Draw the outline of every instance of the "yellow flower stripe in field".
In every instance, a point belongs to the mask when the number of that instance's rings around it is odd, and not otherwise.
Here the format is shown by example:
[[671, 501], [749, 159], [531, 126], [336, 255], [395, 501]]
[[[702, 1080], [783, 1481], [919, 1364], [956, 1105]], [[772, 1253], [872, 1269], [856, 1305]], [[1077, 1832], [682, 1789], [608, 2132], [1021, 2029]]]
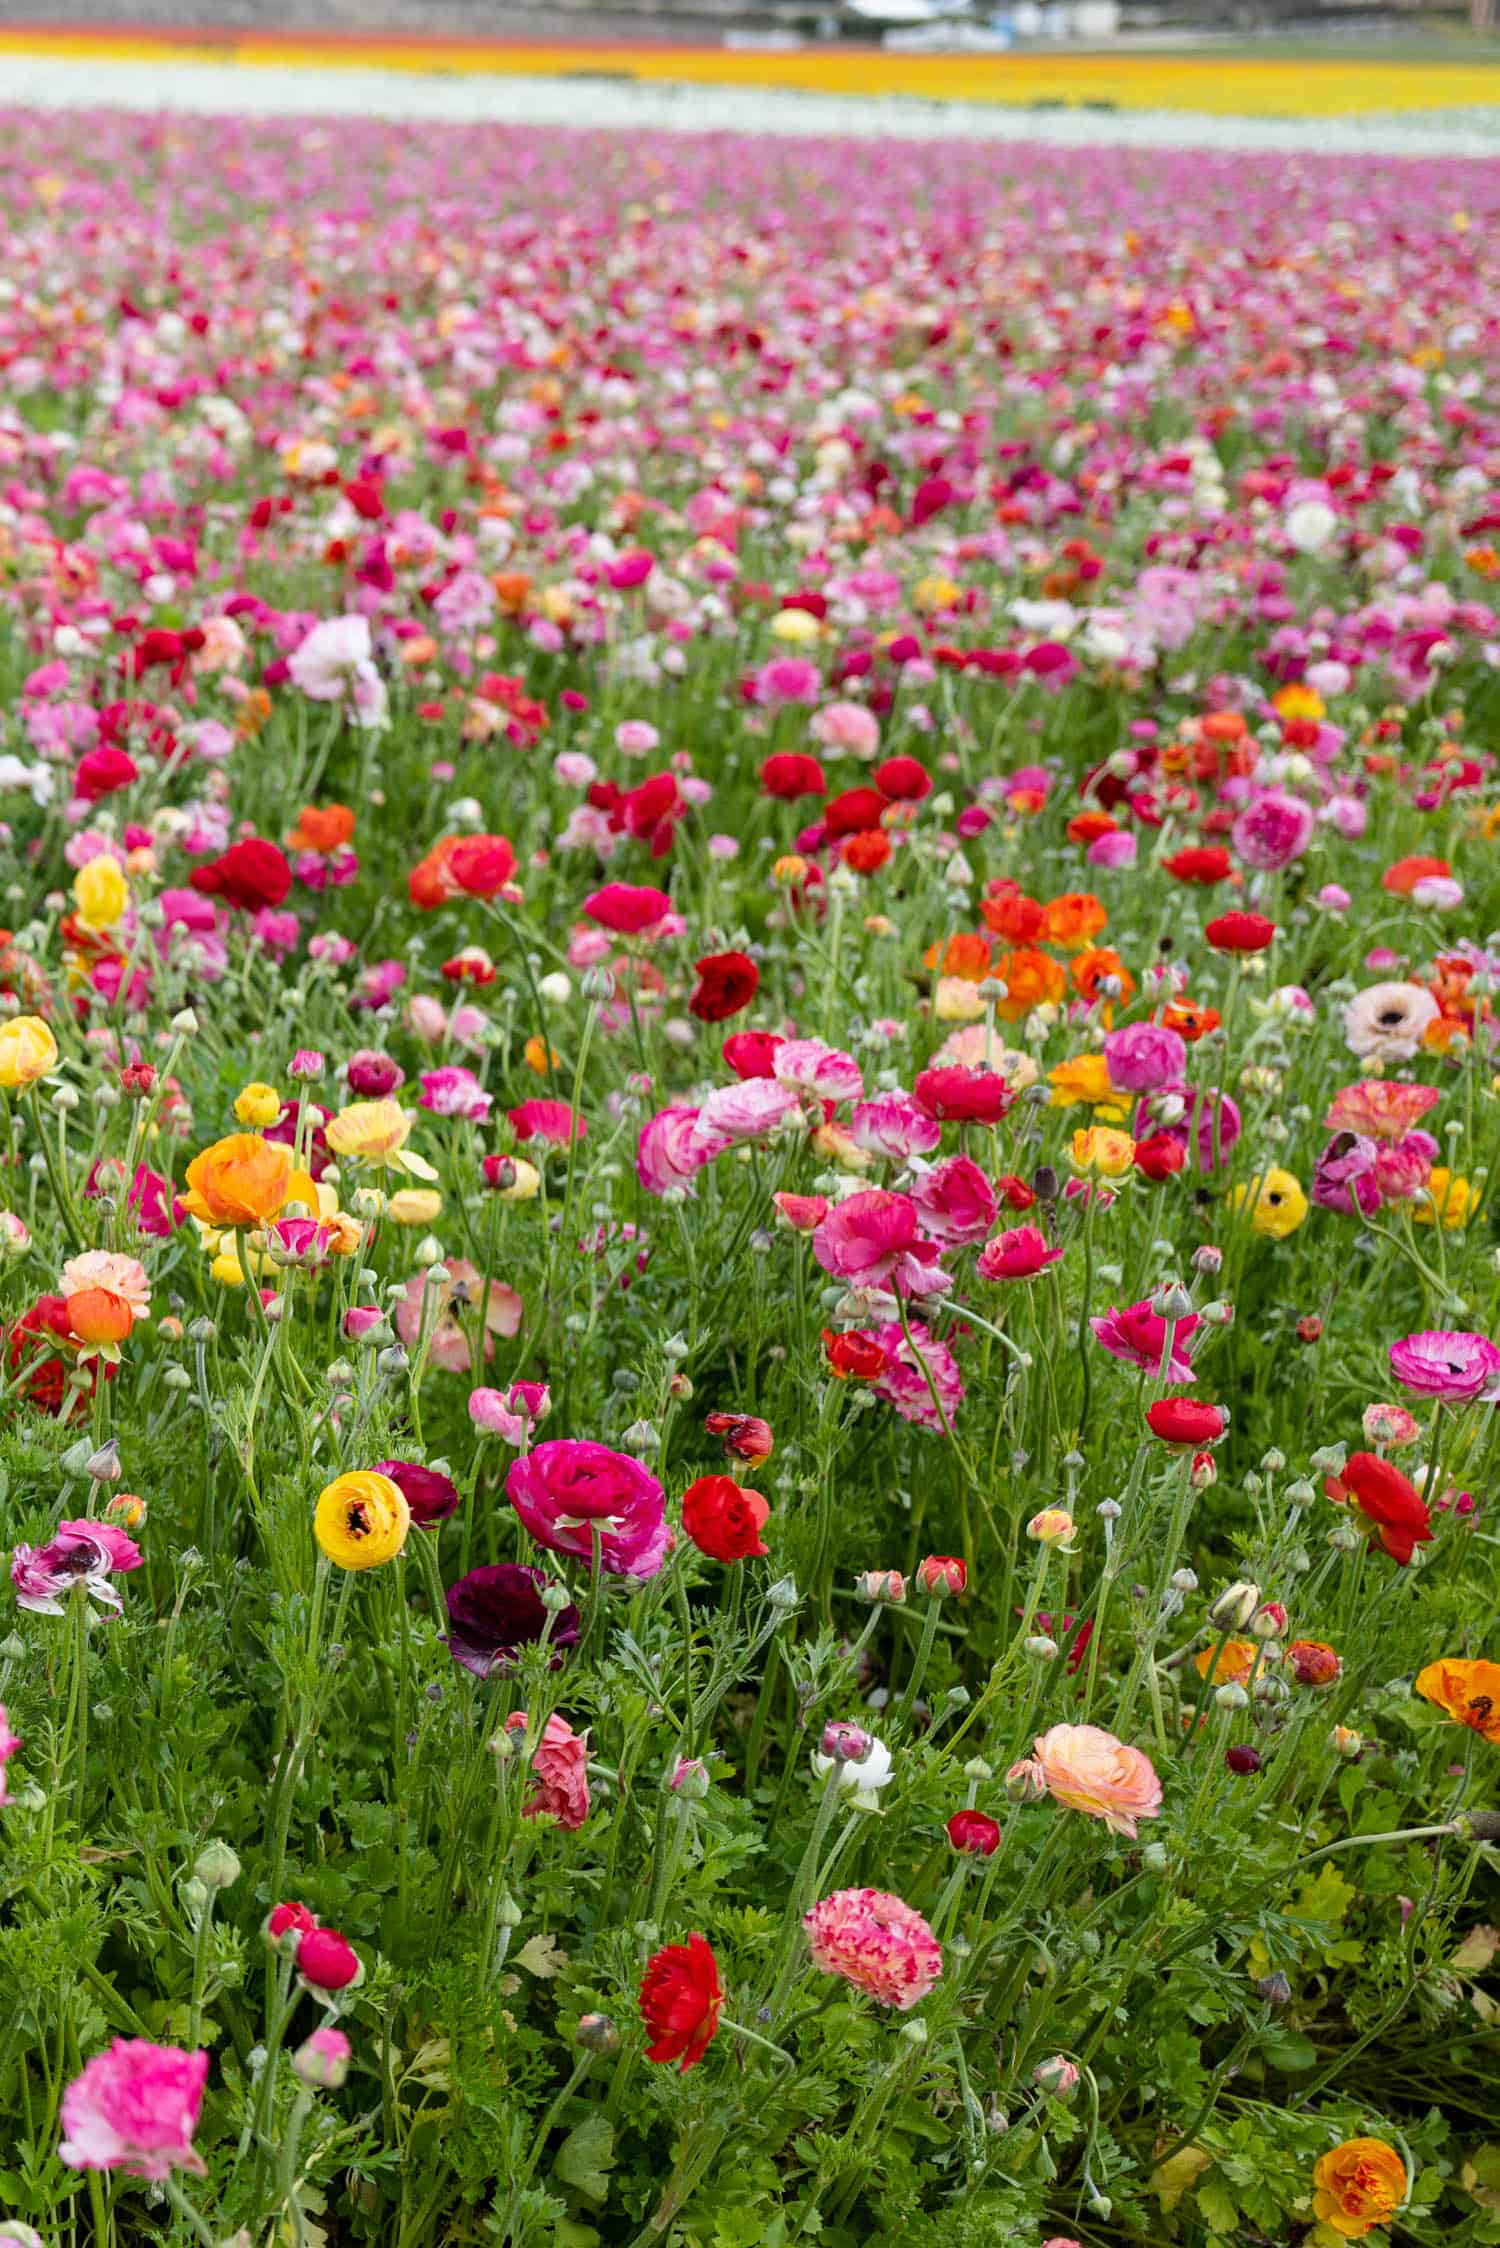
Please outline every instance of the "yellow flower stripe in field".
[[902, 53], [862, 47], [743, 52], [718, 48], [644, 44], [526, 43], [354, 36], [193, 34], [122, 29], [35, 30], [0, 27], [0, 55], [178, 63], [198, 60], [254, 66], [350, 67], [419, 74], [576, 76], [596, 73], [654, 83], [741, 85], [845, 95], [894, 95], [1027, 106], [1039, 103], [1177, 110], [1228, 115], [1326, 116], [1500, 105], [1500, 64], [1323, 58], [1307, 60], [1228, 55]]

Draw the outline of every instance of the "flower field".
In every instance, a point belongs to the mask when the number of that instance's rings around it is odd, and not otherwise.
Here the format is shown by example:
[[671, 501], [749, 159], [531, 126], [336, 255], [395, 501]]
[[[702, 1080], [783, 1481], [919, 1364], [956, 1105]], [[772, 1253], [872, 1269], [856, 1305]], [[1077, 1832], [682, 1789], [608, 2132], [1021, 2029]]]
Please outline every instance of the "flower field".
[[1500, 172], [1463, 162], [997, 147], [11, 113], [0, 149], [0, 675], [0, 1380], [0, 2242], [52, 2248], [794, 2248], [1221, 2248], [1500, 2241], [1497, 1478], [1500, 873]]

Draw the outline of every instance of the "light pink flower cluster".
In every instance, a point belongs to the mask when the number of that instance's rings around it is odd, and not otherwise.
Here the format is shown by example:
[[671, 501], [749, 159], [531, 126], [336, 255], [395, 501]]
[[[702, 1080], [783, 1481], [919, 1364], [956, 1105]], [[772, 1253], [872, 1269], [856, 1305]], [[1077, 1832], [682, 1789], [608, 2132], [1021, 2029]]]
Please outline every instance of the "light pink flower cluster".
[[880, 2003], [905, 2012], [917, 2005], [938, 1982], [944, 1966], [940, 1947], [926, 1919], [896, 1895], [869, 1888], [834, 1891], [804, 1914], [812, 1963], [823, 1972], [840, 1977]]
[[192, 2145], [211, 2057], [207, 2051], [188, 2052], [138, 2039], [116, 2039], [105, 2053], [95, 2056], [64, 2092], [61, 2106], [62, 2140], [58, 2151], [63, 2163], [81, 2170], [119, 2170], [136, 2177], [160, 2182], [178, 2168], [202, 2175], [206, 2167]]

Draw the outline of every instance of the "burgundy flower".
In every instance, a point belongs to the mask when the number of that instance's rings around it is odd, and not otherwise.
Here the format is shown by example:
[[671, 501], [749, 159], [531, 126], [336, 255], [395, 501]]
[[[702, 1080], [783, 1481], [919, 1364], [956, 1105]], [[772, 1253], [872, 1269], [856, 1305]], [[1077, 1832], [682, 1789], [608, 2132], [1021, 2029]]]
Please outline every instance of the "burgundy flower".
[[419, 1527], [436, 1525], [456, 1512], [460, 1504], [459, 1491], [451, 1478], [418, 1463], [387, 1460], [377, 1463], [376, 1472], [395, 1482], [407, 1500], [412, 1522]]
[[[446, 1589], [449, 1624], [448, 1648], [453, 1660], [482, 1679], [508, 1668], [520, 1646], [541, 1642], [549, 1615], [540, 1594], [552, 1582], [541, 1569], [508, 1564], [478, 1566]], [[576, 1645], [581, 1631], [577, 1607], [569, 1603], [554, 1615], [547, 1645], [560, 1651]]]

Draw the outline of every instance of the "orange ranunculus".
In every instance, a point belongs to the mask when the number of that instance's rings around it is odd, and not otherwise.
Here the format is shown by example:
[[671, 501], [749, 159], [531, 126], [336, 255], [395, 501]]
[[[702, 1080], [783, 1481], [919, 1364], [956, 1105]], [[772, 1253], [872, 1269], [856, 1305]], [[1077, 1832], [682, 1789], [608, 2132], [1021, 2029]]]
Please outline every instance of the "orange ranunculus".
[[881, 829], [870, 829], [860, 831], [848, 837], [843, 846], [841, 855], [843, 864], [857, 875], [872, 875], [887, 863], [892, 855], [892, 846], [888, 835]]
[[264, 688], [251, 687], [240, 704], [235, 729], [241, 738], [253, 738], [270, 718], [272, 705], [270, 695]]
[[349, 844], [355, 832], [356, 816], [350, 807], [337, 803], [324, 806], [305, 805], [288, 839], [293, 848], [323, 854], [329, 854]]
[[1115, 996], [1123, 1003], [1128, 1003], [1137, 989], [1136, 980], [1122, 962], [1118, 953], [1110, 948], [1087, 947], [1075, 955], [1070, 965], [1070, 976], [1082, 998], [1091, 1003], [1101, 996], [1099, 987], [1104, 978], [1117, 978], [1121, 988]]
[[492, 574], [491, 582], [502, 610], [511, 615], [518, 614], [524, 609], [532, 581], [527, 573], [518, 571], [502, 571]]
[[1194, 1044], [1217, 1028], [1220, 1021], [1219, 1011], [1185, 1000], [1168, 1002], [1161, 1010], [1158, 1019], [1162, 1025], [1175, 1031], [1189, 1044]]
[[1456, 1722], [1465, 1725], [1493, 1744], [1500, 1745], [1500, 1664], [1483, 1658], [1453, 1658], [1444, 1658], [1427, 1665], [1414, 1680], [1417, 1693], [1444, 1710]]
[[1119, 831], [1119, 823], [1103, 810], [1090, 809], [1076, 815], [1067, 822], [1066, 832], [1070, 841], [1087, 846], [1105, 835]]
[[1230, 710], [1207, 713], [1199, 722], [1199, 730], [1209, 740], [1221, 743], [1229, 743], [1237, 741], [1247, 733], [1247, 723], [1242, 713]]
[[1254, 1641], [1234, 1638], [1224, 1641], [1215, 1661], [1213, 1650], [1206, 1648], [1194, 1656], [1194, 1666], [1200, 1678], [1207, 1678], [1212, 1663], [1214, 1685], [1247, 1685], [1253, 1672], [1260, 1649]]
[[982, 933], [959, 932], [950, 937], [939, 969], [939, 948], [935, 945], [929, 947], [924, 955], [924, 965], [929, 969], [937, 969], [941, 976], [960, 979], [966, 982], [979, 983], [989, 975], [992, 950], [990, 939]]
[[122, 1296], [102, 1287], [88, 1287], [69, 1295], [66, 1300], [69, 1325], [74, 1335], [82, 1342], [92, 1347], [117, 1345], [129, 1336], [135, 1317], [131, 1304]]
[[1004, 878], [991, 883], [981, 904], [981, 914], [988, 928], [1010, 945], [1022, 947], [1032, 945], [1041, 932], [1045, 910], [1038, 901], [1023, 893], [1014, 881]]
[[250, 1133], [236, 1133], [221, 1139], [198, 1155], [188, 1167], [183, 1205], [191, 1215], [212, 1226], [234, 1229], [264, 1225], [293, 1200], [303, 1202], [311, 1212], [318, 1210], [318, 1190], [308, 1175], [295, 1169], [291, 1148]]
[[1049, 901], [1044, 908], [1041, 938], [1044, 943], [1057, 944], [1071, 950], [1083, 947], [1106, 926], [1108, 917], [1102, 902], [1093, 893], [1070, 893]]
[[1318, 2221], [1346, 2239], [1357, 2239], [1386, 2224], [1405, 2199], [1409, 2185], [1405, 2165], [1396, 2151], [1384, 2141], [1371, 2138], [1354, 2138], [1338, 2145], [1320, 2157], [1314, 2168], [1314, 2213]]
[[1409, 855], [1394, 862], [1386, 868], [1381, 878], [1381, 886], [1386, 892], [1399, 895], [1409, 895], [1424, 879], [1435, 878], [1441, 879], [1451, 876], [1452, 869], [1448, 860], [1438, 857], [1419, 855]]
[[1044, 953], [1029, 949], [1020, 949], [1001, 955], [993, 964], [991, 973], [1007, 985], [1007, 997], [997, 1004], [997, 1014], [1006, 1021], [1019, 1021], [1037, 1005], [1061, 1001], [1066, 991], [1066, 978], [1062, 965]]

